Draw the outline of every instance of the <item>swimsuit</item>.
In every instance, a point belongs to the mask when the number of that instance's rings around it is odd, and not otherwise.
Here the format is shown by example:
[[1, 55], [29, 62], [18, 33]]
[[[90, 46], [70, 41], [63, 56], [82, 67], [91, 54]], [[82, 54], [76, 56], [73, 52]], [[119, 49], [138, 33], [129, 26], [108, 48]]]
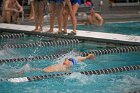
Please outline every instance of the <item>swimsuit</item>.
[[59, 4], [64, 2], [64, 0], [48, 0], [49, 3], [52, 2], [58, 3]]
[[70, 0], [72, 5], [76, 4], [77, 2], [80, 6], [81, 4], [81, 0]]
[[77, 59], [71, 58], [67, 59], [72, 62], [73, 66], [74, 65], [78, 63], [76, 60]]

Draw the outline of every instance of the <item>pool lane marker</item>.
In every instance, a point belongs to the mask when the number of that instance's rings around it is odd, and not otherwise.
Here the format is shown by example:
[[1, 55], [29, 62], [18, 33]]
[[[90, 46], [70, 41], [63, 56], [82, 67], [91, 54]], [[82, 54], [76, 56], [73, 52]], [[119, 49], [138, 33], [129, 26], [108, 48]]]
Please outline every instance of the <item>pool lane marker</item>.
[[[57, 74], [53, 73], [49, 73], [45, 75], [35, 76], [25, 77], [13, 78], [5, 79], [1, 79], [0, 81], [5, 81], [17, 83], [20, 82], [28, 82], [40, 80], [52, 78], [56, 78], [65, 76], [70, 75], [75, 72], [65, 72], [67, 73], [63, 72], [65, 73], [55, 73]], [[78, 72], [85, 75], [94, 75], [92, 74], [96, 75], [107, 74], [121, 72], [127, 71], [138, 70], [140, 69], [140, 65], [135, 65], [137, 66], [127, 66], [112, 68], [111, 68], [96, 70], [84, 71]]]
[[[93, 51], [95, 50], [91, 50], [86, 52], [81, 52], [80, 55], [83, 56], [87, 56], [89, 54], [95, 54], [97, 56], [111, 54], [120, 53], [135, 52], [140, 51], [140, 46], [129, 46], [129, 47], [115, 48], [109, 49], [97, 50]], [[34, 56], [26, 58], [19, 58], [5, 59], [1, 59], [0, 61], [1, 65], [2, 63], [15, 62], [23, 62], [32, 61], [39, 60], [54, 59], [60, 57], [65, 54], [56, 54], [56, 55], [42, 56]]]
[[27, 36], [23, 33], [18, 33], [20, 34], [10, 34], [0, 35], [0, 39], [3, 39], [1, 40], [6, 39], [12, 39], [24, 37]]
[[81, 42], [77, 39], [63, 39], [61, 40], [51, 41], [39, 42], [24, 44], [19, 44], [5, 45], [0, 47], [1, 49], [6, 48], [26, 48], [35, 47], [39, 47], [52, 46], [59, 46], [57, 45], [62, 46], [72, 44], [77, 44]]
[[95, 54], [97, 56], [109, 54], [121, 53], [125, 53], [132, 52], [140, 51], [140, 46], [127, 46], [129, 47], [115, 48], [110, 49], [96, 50], [94, 51], [90, 50], [92, 51], [83, 52], [82, 51], [81, 56], [87, 56], [89, 54]]

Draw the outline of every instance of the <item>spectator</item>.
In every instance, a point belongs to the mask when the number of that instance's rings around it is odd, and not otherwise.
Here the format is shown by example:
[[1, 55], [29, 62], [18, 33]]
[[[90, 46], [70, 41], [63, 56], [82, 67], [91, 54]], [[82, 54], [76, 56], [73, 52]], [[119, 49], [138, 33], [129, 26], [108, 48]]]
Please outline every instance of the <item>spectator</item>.
[[41, 32], [43, 29], [44, 17], [45, 11], [46, 1], [44, 0], [34, 0], [34, 4], [35, 16], [35, 29], [33, 31], [37, 32]]
[[20, 20], [19, 19], [19, 14], [22, 13], [23, 13], [23, 9], [21, 5], [19, 4], [17, 0], [4, 0], [3, 3], [3, 15], [2, 13], [3, 18], [3, 22], [9, 23], [13, 22], [19, 24]]
[[72, 22], [73, 27], [73, 31], [70, 31], [72, 32], [67, 35], [76, 35], [76, 23], [77, 25], [76, 13], [81, 3], [81, 1], [79, 0], [70, 0], [71, 4], [71, 8], [69, 4], [68, 6], [66, 3], [65, 8], [65, 9], [63, 13], [63, 15], [64, 21], [63, 19], [64, 32], [62, 33], [67, 33], [67, 29], [68, 19], [69, 14], [70, 15]]
[[53, 31], [55, 20], [56, 16], [57, 17], [58, 25], [58, 34], [61, 34], [62, 30], [62, 15], [64, 7], [64, 0], [48, 0], [49, 4], [50, 18], [50, 28], [48, 32], [48, 33], [52, 33], [55, 31]]

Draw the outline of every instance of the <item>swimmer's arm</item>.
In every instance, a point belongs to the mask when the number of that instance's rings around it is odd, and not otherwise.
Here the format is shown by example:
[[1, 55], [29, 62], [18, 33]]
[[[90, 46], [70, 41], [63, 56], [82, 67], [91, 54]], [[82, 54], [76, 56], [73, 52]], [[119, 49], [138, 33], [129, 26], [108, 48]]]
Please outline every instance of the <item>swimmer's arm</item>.
[[99, 22], [99, 26], [102, 26], [103, 24], [103, 18], [101, 18]]
[[81, 62], [87, 59], [95, 59], [96, 56], [93, 54], [88, 54], [87, 56], [83, 57], [78, 57], [78, 62]]
[[87, 59], [86, 57], [79, 57], [78, 60], [78, 62], [81, 62]]
[[102, 19], [101, 15], [97, 14], [96, 15], [98, 21], [98, 25], [101, 26], [102, 26], [103, 22], [103, 17]]

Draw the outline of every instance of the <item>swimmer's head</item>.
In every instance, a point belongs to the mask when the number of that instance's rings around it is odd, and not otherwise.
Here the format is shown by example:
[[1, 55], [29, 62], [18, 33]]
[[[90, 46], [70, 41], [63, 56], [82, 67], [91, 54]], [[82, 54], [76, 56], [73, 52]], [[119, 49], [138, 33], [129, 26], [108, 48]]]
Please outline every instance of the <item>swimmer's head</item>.
[[68, 67], [72, 66], [72, 61], [69, 59], [67, 57], [63, 63], [63, 65], [67, 66]]
[[90, 13], [93, 13], [91, 14], [95, 13], [95, 12], [94, 8], [91, 8]]

